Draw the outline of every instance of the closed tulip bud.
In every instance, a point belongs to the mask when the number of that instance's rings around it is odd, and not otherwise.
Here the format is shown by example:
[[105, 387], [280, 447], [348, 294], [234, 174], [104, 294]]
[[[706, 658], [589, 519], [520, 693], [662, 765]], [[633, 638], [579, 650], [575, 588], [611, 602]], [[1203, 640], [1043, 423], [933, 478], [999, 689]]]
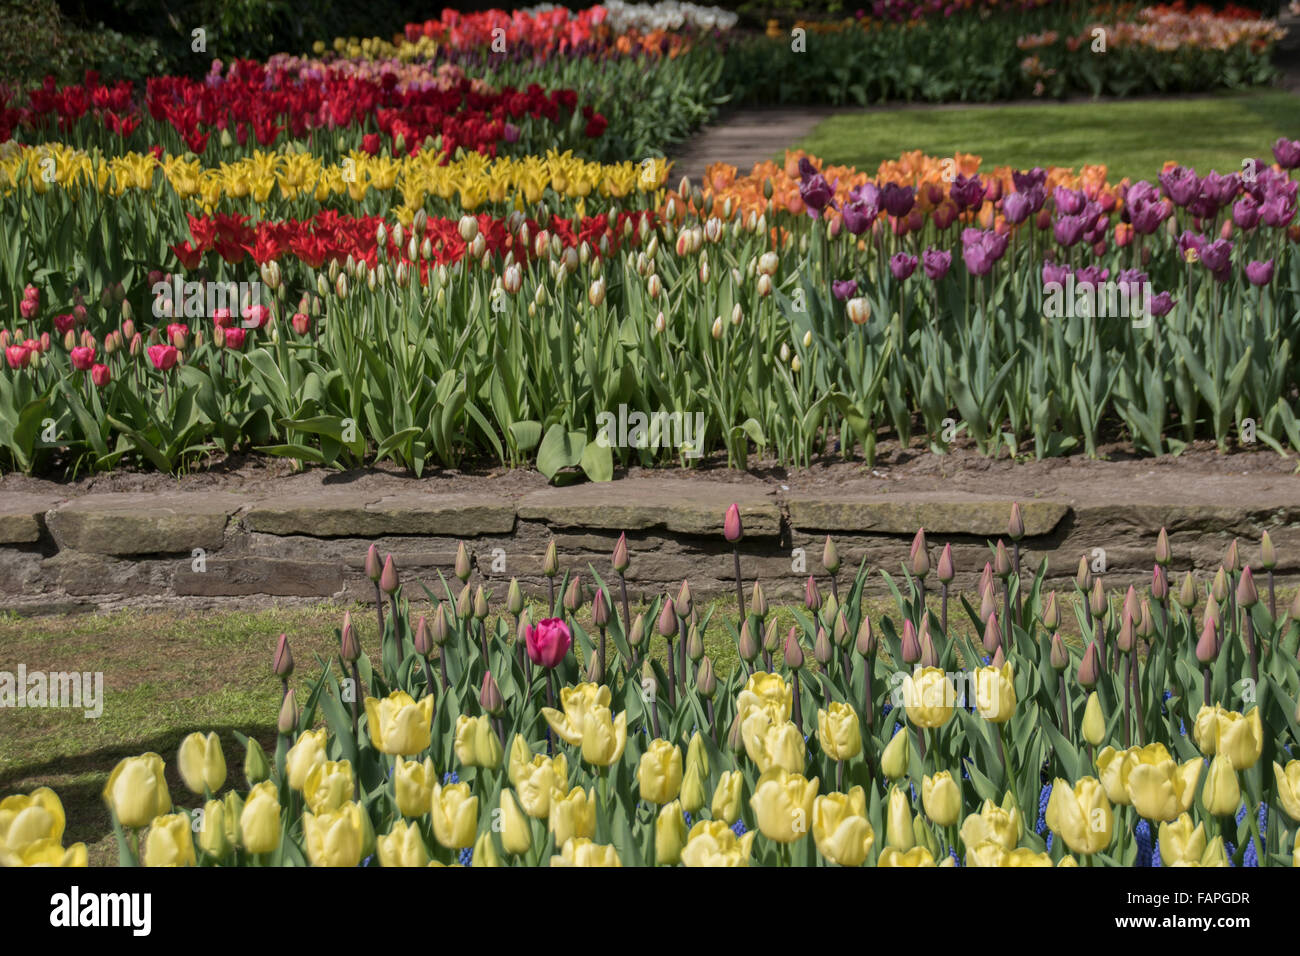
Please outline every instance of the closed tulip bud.
[[802, 362], [800, 356], [794, 355], [790, 362], [791, 371], [797, 373], [801, 371], [802, 367]]
[[822, 558], [823, 567], [833, 576], [839, 569], [841, 564], [837, 549], [829, 534], [827, 535], [824, 546]]
[[678, 630], [677, 617], [672, 600], [666, 597], [662, 606], [657, 625], [657, 629], [660, 636], [669, 639], [676, 637]]
[[918, 635], [918, 640], [921, 650], [920, 665], [925, 668], [938, 667], [939, 658], [929, 631], [928, 617], [923, 617], [921, 626]]
[[1155, 559], [1158, 565], [1166, 566], [1170, 563], [1171, 557], [1171, 552], [1169, 540], [1166, 529], [1162, 527], [1159, 532], [1155, 551]]
[[1229, 816], [1235, 814], [1241, 803], [1241, 791], [1236, 772], [1233, 768], [1231, 761], [1219, 754], [1211, 760], [1202, 793], [1203, 802], [1207, 813], [1216, 816]]
[[209, 800], [204, 806], [199, 838], [199, 849], [217, 859], [222, 859], [227, 856], [233, 847], [228, 835], [225, 804], [219, 800]]
[[490, 671], [486, 671], [480, 688], [479, 701], [485, 712], [499, 718], [504, 712], [504, 701], [500, 690]]
[[1126, 607], [1122, 614], [1121, 624], [1116, 641], [1118, 649], [1124, 653], [1133, 651], [1135, 636], [1135, 623], [1132, 615]]
[[724, 516], [724, 537], [730, 543], [739, 542], [743, 536], [743, 528], [737, 503], [732, 503], [728, 508]]
[[1136, 632], [1139, 637], [1149, 640], [1154, 632], [1154, 624], [1150, 604], [1144, 597], [1141, 606], [1141, 612], [1137, 623]]
[[1018, 541], [1022, 539], [1025, 533], [1025, 528], [1020, 506], [1018, 502], [1014, 502], [1011, 507], [1011, 511], [1008, 528], [1008, 535], [1014, 541]]
[[831, 635], [831, 639], [834, 644], [843, 651], [847, 652], [849, 648], [850, 636], [847, 619], [842, 608], [836, 615]]
[[1264, 531], [1261, 537], [1261, 566], [1266, 570], [1273, 570], [1276, 566], [1276, 555], [1274, 547], [1268, 532]]
[[951, 545], [946, 543], [941, 553], [937, 567], [937, 576], [941, 583], [948, 584], [955, 578], [955, 572], [953, 559]]
[[724, 328], [721, 316], [715, 318], [711, 328], [711, 335], [714, 340], [719, 340], [723, 337]]
[[471, 562], [470, 557], [466, 548], [463, 542], [459, 542], [455, 559], [454, 570], [455, 576], [463, 583], [467, 582], [471, 574]]
[[163, 759], [155, 753], [147, 753], [139, 756], [124, 758], [114, 768], [103, 791], [104, 799], [123, 827], [137, 829], [147, 826], [154, 818], [170, 811], [172, 805], [164, 775]]
[[994, 593], [993, 572], [993, 568], [992, 563], [986, 561], [977, 589], [977, 593], [982, 597], [987, 593]]
[[770, 296], [773, 290], [773, 284], [770, 276], [764, 274], [759, 276], [757, 282], [757, 290], [760, 297], [765, 298]]
[[687, 654], [690, 660], [697, 663], [704, 657], [704, 647], [700, 633], [697, 625], [692, 623], [687, 635], [686, 642], [686, 646]]
[[777, 653], [781, 647], [781, 642], [777, 620], [774, 617], [766, 623], [763, 641], [763, 646], [766, 651], [773, 654]]
[[612, 565], [615, 571], [620, 575], [624, 574], [630, 565], [630, 560], [629, 551], [626, 533], [621, 533], [619, 538], [614, 547], [612, 557]]
[[476, 619], [483, 620], [488, 616], [489, 611], [489, 607], [483, 587], [480, 586], [475, 589], [473, 608], [473, 614]]
[[1230, 573], [1234, 573], [1241, 569], [1237, 539], [1235, 537], [1231, 542], [1228, 548], [1225, 556], [1224, 565]]
[[953, 780], [950, 771], [941, 771], [931, 776], [927, 775], [923, 777], [921, 790], [923, 807], [927, 816], [937, 826], [946, 827], [955, 825], [961, 817], [962, 801], [960, 789]]
[[268, 760], [262, 747], [256, 739], [249, 737], [247, 741], [245, 759], [243, 768], [246, 780], [251, 787], [270, 777], [270, 768]]
[[1050, 664], [1056, 671], [1061, 672], [1068, 668], [1070, 661], [1070, 656], [1067, 648], [1059, 633], [1053, 633], [1050, 650]]
[[450, 635], [450, 628], [446, 612], [446, 605], [439, 603], [430, 629], [432, 638], [435, 644], [440, 647], [445, 645]]
[[738, 652], [742, 660], [748, 663], [753, 661], [758, 657], [759, 649], [751, 631], [748, 617], [742, 623], [738, 643]]
[[[499, 800], [501, 843], [506, 853], [513, 856], [522, 856], [528, 853], [532, 846], [531, 825], [521, 809], [513, 790], [503, 787]], [[476, 855], [475, 864], [479, 862]]]
[[1082, 733], [1085, 740], [1092, 746], [1100, 746], [1106, 738], [1106, 725], [1099, 698], [1096, 692], [1091, 692], [1087, 700], [1082, 726]]
[[196, 862], [191, 819], [187, 813], [182, 812], [156, 817], [151, 823], [143, 844], [143, 864], [148, 867], [173, 866], [195, 866]]
[[930, 572], [931, 566], [927, 548], [923, 547], [914, 549], [911, 555], [911, 571], [914, 576], [923, 580]]
[[638, 613], [633, 620], [630, 634], [628, 636], [628, 643], [634, 649], [640, 646], [644, 638], [645, 628], [645, 617], [644, 613]]
[[357, 660], [360, 656], [359, 644], [350, 619], [350, 612], [346, 612], [341, 632], [340, 643], [340, 655], [345, 662], [351, 663]]
[[711, 660], [706, 654], [699, 660], [699, 668], [695, 679], [698, 693], [707, 700], [713, 698], [717, 689], [717, 680]]
[[1089, 596], [1089, 604], [1090, 610], [1094, 618], [1101, 619], [1106, 616], [1108, 609], [1108, 601], [1101, 583], [1100, 579], [1094, 581], [1092, 590]]
[[791, 627], [787, 635], [784, 646], [784, 656], [787, 667], [796, 671], [804, 666], [804, 653], [797, 636], [796, 628]]
[[855, 650], [862, 658], [869, 658], [874, 652], [876, 648], [876, 641], [869, 618], [864, 616], [859, 626], [855, 639]]
[[1086, 556], [1080, 558], [1080, 560], [1075, 581], [1076, 585], [1080, 591], [1087, 592], [1092, 586], [1092, 577]]
[[1096, 642], [1092, 640], [1086, 648], [1078, 670], [1077, 677], [1079, 684], [1087, 689], [1096, 685], [1100, 674], [1100, 654]]
[[986, 623], [992, 620], [996, 620], [997, 600], [993, 589], [989, 588], [983, 592], [979, 613], [980, 619]]
[[1210, 622], [1217, 628], [1221, 622], [1220, 617], [1218, 603], [1212, 596], [1207, 600], [1207, 604], [1204, 612], [1203, 619]]
[[805, 586], [805, 605], [808, 610], [815, 614], [819, 611], [822, 605], [822, 600], [815, 581], [814, 577], [810, 575], [807, 579]]
[[1211, 588], [1211, 595], [1216, 603], [1222, 604], [1226, 600], [1228, 592], [1227, 576], [1224, 567], [1221, 565], [1218, 569], [1213, 580]]
[[1047, 597], [1044, 604], [1040, 619], [1044, 627], [1048, 630], [1055, 631], [1060, 625], [1060, 615], [1057, 603], [1055, 591], [1048, 593]]
[[871, 305], [868, 299], [861, 297], [852, 297], [846, 303], [846, 316], [855, 324], [862, 325], [869, 321], [871, 314]]
[[745, 748], [742, 727], [741, 715], [737, 715], [733, 720], [731, 728], [728, 735], [727, 744], [733, 754], [738, 755], [745, 753]]
[[821, 619], [829, 622], [833, 621], [840, 609], [838, 601], [833, 592], [827, 596], [823, 605]]
[[472, 588], [466, 584], [460, 591], [457, 597], [456, 608], [456, 616], [463, 622], [468, 621], [473, 614], [474, 607], [473, 594]]
[[829, 637], [824, 627], [819, 626], [817, 632], [814, 644], [814, 657], [817, 662], [824, 667], [833, 658], [834, 650]]
[[881, 770], [889, 780], [898, 780], [904, 777], [908, 770], [910, 755], [910, 747], [906, 729], [901, 727], [894, 735], [883, 751], [881, 759]]
[[1162, 566], [1156, 563], [1153, 567], [1151, 590], [1151, 594], [1152, 598], [1158, 601], [1162, 601], [1167, 598], [1169, 591], [1168, 579]]
[[763, 590], [759, 582], [755, 581], [752, 589], [750, 607], [752, 614], [761, 619], [767, 616], [768, 610], [768, 604]]
[[273, 661], [273, 673], [285, 681], [292, 675], [294, 668], [294, 663], [287, 636], [282, 633], [278, 639]]
[[507, 593], [506, 603], [507, 611], [511, 614], [517, 617], [521, 614], [524, 608], [524, 596], [516, 578], [512, 578]]
[[277, 727], [279, 734], [286, 736], [291, 736], [296, 727], [297, 721], [296, 699], [294, 690], [290, 689], [283, 699], [278, 718]]
[[379, 584], [380, 590], [384, 593], [391, 596], [398, 588], [399, 585], [398, 576], [393, 558], [390, 553], [386, 558], [380, 575]]
[[690, 618], [693, 610], [693, 596], [688, 581], [683, 580], [676, 598], [674, 602], [674, 607], [677, 615], [684, 619]]
[[337, 278], [334, 285], [334, 290], [337, 298], [341, 300], [346, 298], [348, 294], [348, 281], [346, 273], [340, 273]]
[[911, 849], [915, 844], [915, 834], [913, 828], [910, 802], [905, 792], [895, 785], [890, 791], [887, 808], [886, 821], [886, 845], [905, 852]]
[[1253, 579], [1251, 568], [1247, 565], [1242, 569], [1237, 588], [1237, 602], [1242, 607], [1248, 609], [1258, 603], [1258, 594]]
[[479, 234], [479, 229], [477, 220], [473, 216], [467, 215], [463, 215], [460, 219], [458, 225], [458, 231], [463, 241], [468, 244]]
[[558, 555], [555, 543], [553, 539], [549, 544], [544, 557], [542, 570], [544, 575], [550, 578], [554, 578], [559, 572]]
[[995, 548], [994, 565], [995, 572], [999, 578], [1005, 579], [1009, 578], [1013, 571], [1012, 561], [1003, 541], [1000, 538]]
[[1184, 577], [1177, 596], [1178, 603], [1184, 610], [1189, 611], [1194, 608], [1198, 600], [1198, 593], [1195, 578], [1192, 572], [1188, 571]]
[[427, 659], [433, 651], [433, 639], [425, 616], [421, 615], [418, 619], [415, 636], [413, 640], [414, 646], [418, 654]]
[[922, 652], [916, 630], [910, 618], [905, 620], [901, 645], [901, 651], [904, 662], [910, 664], [915, 664], [920, 660]]

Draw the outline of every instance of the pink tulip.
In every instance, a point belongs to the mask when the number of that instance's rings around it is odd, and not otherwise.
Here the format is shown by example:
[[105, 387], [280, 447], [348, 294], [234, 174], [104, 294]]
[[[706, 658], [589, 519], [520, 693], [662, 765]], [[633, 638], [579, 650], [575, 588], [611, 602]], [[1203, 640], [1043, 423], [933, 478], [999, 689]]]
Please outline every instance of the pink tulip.
[[222, 308], [217, 308], [212, 315], [213, 322], [215, 326], [223, 328], [229, 328], [235, 324], [233, 317], [228, 309]]
[[6, 360], [10, 368], [16, 370], [25, 368], [29, 365], [32, 351], [25, 345], [14, 345], [5, 348], [5, 354]]
[[222, 329], [224, 336], [224, 346], [227, 348], [237, 350], [241, 349], [245, 341], [246, 336], [246, 332], [242, 327], [235, 326]]
[[724, 535], [727, 541], [734, 544], [743, 538], [743, 529], [737, 503], [732, 503], [727, 510], [724, 519]]
[[79, 371], [89, 371], [94, 363], [96, 355], [96, 349], [92, 347], [88, 347], [82, 346], [71, 349], [70, 355], [72, 367]]
[[149, 346], [147, 350], [148, 357], [156, 369], [163, 371], [168, 371], [178, 363], [179, 353], [175, 346], [158, 344]]
[[529, 628], [526, 633], [527, 654], [534, 663], [547, 668], [554, 668], [564, 659], [572, 643], [571, 632], [563, 620], [556, 618], [548, 618]]
[[109, 366], [102, 364], [96, 364], [91, 369], [91, 379], [95, 386], [101, 388], [107, 385], [111, 380], [111, 372]]

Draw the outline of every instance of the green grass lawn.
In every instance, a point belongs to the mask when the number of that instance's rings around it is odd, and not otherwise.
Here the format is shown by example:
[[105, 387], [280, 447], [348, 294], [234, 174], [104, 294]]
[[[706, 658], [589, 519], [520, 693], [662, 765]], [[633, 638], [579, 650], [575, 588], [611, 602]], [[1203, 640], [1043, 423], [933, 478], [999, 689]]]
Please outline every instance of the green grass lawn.
[[1280, 90], [1193, 99], [991, 107], [865, 111], [833, 117], [818, 125], [798, 146], [834, 164], [849, 164], [874, 173], [880, 162], [918, 148], [933, 156], [950, 156], [956, 151], [980, 155], [986, 169], [1005, 164], [1021, 168], [1056, 165], [1076, 168], [1085, 164], [1107, 164], [1113, 183], [1123, 177], [1153, 179], [1167, 159], [1193, 166], [1202, 174], [1214, 168], [1224, 173], [1239, 170], [1244, 159], [1258, 156], [1272, 161], [1271, 145], [1279, 136], [1300, 137], [1300, 98]]

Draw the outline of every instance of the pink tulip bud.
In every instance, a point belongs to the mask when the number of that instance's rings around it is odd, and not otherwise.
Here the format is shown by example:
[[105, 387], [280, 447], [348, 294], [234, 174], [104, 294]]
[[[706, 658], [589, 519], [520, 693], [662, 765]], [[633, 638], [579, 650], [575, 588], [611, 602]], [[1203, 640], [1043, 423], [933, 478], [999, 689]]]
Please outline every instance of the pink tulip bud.
[[995, 549], [994, 566], [994, 570], [997, 576], [1003, 579], [1009, 578], [1013, 571], [1012, 561], [1003, 541], [1000, 538]]
[[379, 580], [380, 590], [384, 593], [391, 596], [398, 588], [399, 584], [398, 576], [392, 554], [387, 554]]
[[1205, 665], [1212, 663], [1216, 659], [1218, 652], [1218, 645], [1216, 629], [1214, 621], [1207, 617], [1204, 621], [1195, 651], [1198, 662]]
[[828, 572], [833, 575], [838, 571], [841, 565], [838, 552], [829, 534], [827, 534], [823, 551], [822, 561], [823, 565]]
[[1169, 591], [1168, 579], [1162, 566], [1156, 563], [1153, 567], [1152, 577], [1151, 592], [1152, 598], [1158, 601], [1162, 601], [1167, 598]]
[[876, 639], [869, 618], [864, 616], [858, 630], [855, 641], [855, 649], [860, 656], [867, 658], [873, 654], [876, 648]]
[[366, 576], [373, 582], [378, 582], [382, 572], [382, 566], [378, 554], [377, 546], [372, 543], [369, 547], [366, 556], [364, 566]]
[[986, 652], [991, 655], [1002, 645], [1002, 634], [997, 615], [992, 615], [986, 620], [983, 639], [983, 647]]
[[413, 642], [416, 652], [427, 659], [432, 652], [433, 644], [432, 636], [425, 616], [421, 615], [418, 620]]
[[809, 610], [815, 614], [822, 606], [822, 600], [815, 581], [814, 577], [810, 575], [806, 581], [805, 590], [805, 605]]
[[291, 736], [296, 728], [297, 722], [297, 716], [296, 699], [294, 690], [290, 689], [283, 699], [277, 722], [278, 733], [285, 736]]
[[799, 670], [804, 665], [804, 653], [797, 636], [796, 627], [790, 627], [784, 646], [784, 656], [787, 667], [793, 670]]
[[1240, 570], [1241, 566], [1237, 540], [1235, 537], [1231, 542], [1226, 553], [1224, 565], [1230, 573]]
[[741, 540], [743, 536], [743, 529], [738, 504], [732, 503], [727, 510], [724, 519], [724, 536], [727, 541], [734, 544]]
[[624, 574], [630, 565], [630, 560], [628, 544], [625, 531], [620, 536], [614, 547], [612, 557], [612, 565], [615, 571], [620, 575]]
[[1068, 649], [1059, 633], [1054, 633], [1051, 641], [1050, 658], [1050, 662], [1052, 667], [1059, 672], [1064, 670], [1069, 666], [1070, 658]]
[[693, 595], [688, 581], [684, 579], [674, 603], [676, 614], [681, 618], [686, 619], [690, 618], [693, 611]]
[[1168, 535], [1166, 529], [1162, 526], [1158, 536], [1155, 553], [1155, 558], [1157, 563], [1164, 566], [1169, 564], [1171, 557], [1171, 553]]
[[951, 545], [946, 543], [940, 556], [937, 568], [937, 576], [941, 583], [948, 584], [955, 578], [955, 573]]
[[1025, 533], [1025, 528], [1020, 506], [1018, 502], [1012, 504], [1008, 530], [1009, 537], [1014, 541], [1018, 541], [1022, 539]]
[[470, 557], [463, 541], [458, 543], [454, 566], [455, 576], [463, 583], [467, 582], [471, 574], [472, 569]]
[[1248, 565], [1243, 568], [1237, 587], [1237, 602], [1242, 607], [1248, 609], [1258, 603], [1258, 595], [1251, 569]]
[[999, 646], [992, 657], [991, 666], [1000, 670], [1005, 663], [1005, 658], [1002, 647]]
[[287, 635], [282, 633], [278, 639], [273, 661], [273, 673], [282, 679], [286, 679], [293, 674], [294, 663], [288, 640]]
[[922, 620], [918, 636], [918, 640], [921, 651], [920, 663], [924, 667], [937, 667], [939, 662], [938, 654], [931, 637], [927, 615]]
[[1077, 677], [1080, 685], [1086, 688], [1091, 688], [1097, 683], [1100, 673], [1100, 655], [1096, 640], [1090, 642], [1084, 653], [1083, 658], [1080, 664]]
[[103, 388], [111, 381], [112, 375], [109, 366], [102, 364], [95, 364], [91, 370], [91, 379], [94, 385], [99, 388]]
[[356, 661], [360, 655], [359, 644], [350, 617], [350, 612], [345, 612], [344, 622], [341, 630], [340, 645], [340, 653], [343, 660], [349, 663]]
[[486, 671], [480, 689], [479, 699], [484, 711], [493, 716], [500, 716], [504, 711], [504, 702], [501, 692], [490, 671]]
[[666, 597], [659, 616], [657, 626], [658, 632], [662, 637], [670, 639], [676, 635], [678, 631], [677, 617], [672, 599]]
[[911, 620], [907, 619], [904, 623], [901, 652], [904, 663], [913, 664], [920, 660], [922, 654], [916, 629]]
[[752, 662], [757, 658], [759, 651], [758, 645], [754, 639], [750, 628], [748, 617], [742, 623], [738, 645], [738, 651], [741, 658], [747, 662]]
[[602, 628], [607, 627], [610, 615], [608, 603], [606, 599], [604, 590], [598, 588], [595, 592], [592, 603], [592, 616], [593, 624], [598, 628]]

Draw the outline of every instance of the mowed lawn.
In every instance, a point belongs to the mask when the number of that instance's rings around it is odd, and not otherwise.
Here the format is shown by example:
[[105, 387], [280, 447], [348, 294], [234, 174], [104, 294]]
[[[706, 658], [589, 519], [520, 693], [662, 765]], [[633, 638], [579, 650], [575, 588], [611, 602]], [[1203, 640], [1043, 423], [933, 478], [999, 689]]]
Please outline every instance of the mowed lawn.
[[1244, 159], [1255, 157], [1273, 161], [1271, 145], [1279, 137], [1300, 138], [1300, 97], [1278, 90], [1190, 99], [923, 109], [888, 109], [856, 112], [828, 118], [797, 146], [831, 163], [852, 165], [873, 173], [881, 162], [918, 148], [933, 156], [951, 156], [956, 150], [981, 156], [985, 168], [1008, 165], [1020, 168], [1055, 165], [1076, 168], [1085, 164], [1106, 164], [1112, 183], [1124, 177], [1153, 180], [1167, 159], [1192, 166], [1203, 174], [1213, 168], [1224, 173], [1240, 170]]

